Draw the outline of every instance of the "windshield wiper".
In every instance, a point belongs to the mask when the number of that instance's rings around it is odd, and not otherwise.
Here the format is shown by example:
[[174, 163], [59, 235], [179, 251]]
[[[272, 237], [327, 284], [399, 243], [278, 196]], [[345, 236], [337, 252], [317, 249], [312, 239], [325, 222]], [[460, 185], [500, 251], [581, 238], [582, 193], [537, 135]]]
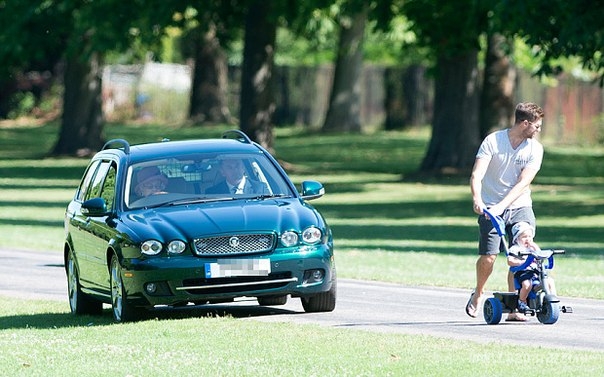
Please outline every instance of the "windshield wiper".
[[262, 195], [257, 195], [250, 198], [249, 199], [261, 200], [268, 199], [279, 198], [290, 197], [290, 195], [286, 194], [260, 194]]
[[152, 207], [174, 206], [190, 204], [208, 203], [210, 202], [227, 201], [234, 200], [234, 197], [199, 197], [195, 198], [179, 199], [162, 203]]

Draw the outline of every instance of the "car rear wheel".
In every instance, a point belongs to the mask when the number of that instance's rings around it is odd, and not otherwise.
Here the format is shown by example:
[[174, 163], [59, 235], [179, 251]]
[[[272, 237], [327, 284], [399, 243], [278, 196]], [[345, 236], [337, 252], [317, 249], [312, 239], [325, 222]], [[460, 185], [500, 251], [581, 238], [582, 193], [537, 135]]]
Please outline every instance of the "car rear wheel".
[[82, 292], [79, 277], [78, 271], [73, 253], [71, 250], [68, 254], [68, 258], [66, 268], [69, 301], [71, 312], [77, 315], [100, 315], [102, 312], [102, 302], [95, 300], [89, 296]]
[[301, 302], [305, 312], [325, 312], [334, 311], [336, 303], [336, 298], [337, 286], [336, 281], [334, 281], [329, 291], [320, 293], [314, 296], [308, 297], [301, 297]]
[[142, 315], [143, 310], [128, 303], [127, 295], [122, 276], [122, 269], [118, 259], [115, 255], [111, 258], [110, 273], [111, 295], [111, 303], [114, 322], [126, 322], [139, 320]]
[[287, 302], [288, 298], [287, 294], [283, 296], [277, 296], [261, 297], [257, 297], [257, 298], [259, 305], [264, 306], [272, 306], [285, 305]]

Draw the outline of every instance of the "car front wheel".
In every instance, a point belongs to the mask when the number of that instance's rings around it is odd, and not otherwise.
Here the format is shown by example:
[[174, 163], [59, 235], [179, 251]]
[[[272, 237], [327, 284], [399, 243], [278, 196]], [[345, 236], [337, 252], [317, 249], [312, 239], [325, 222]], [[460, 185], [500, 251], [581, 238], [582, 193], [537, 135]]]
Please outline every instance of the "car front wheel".
[[336, 300], [337, 284], [335, 279], [329, 291], [320, 293], [314, 296], [308, 297], [301, 297], [301, 302], [305, 312], [329, 312], [335, 310]]
[[77, 268], [75, 258], [71, 250], [68, 254], [68, 258], [66, 268], [69, 301], [71, 312], [77, 315], [100, 315], [102, 312], [102, 302], [95, 300], [89, 296], [82, 292]]
[[110, 274], [111, 294], [111, 303], [114, 322], [129, 322], [138, 320], [142, 314], [142, 310], [128, 303], [127, 295], [122, 276], [122, 269], [117, 257], [114, 255], [111, 260]]

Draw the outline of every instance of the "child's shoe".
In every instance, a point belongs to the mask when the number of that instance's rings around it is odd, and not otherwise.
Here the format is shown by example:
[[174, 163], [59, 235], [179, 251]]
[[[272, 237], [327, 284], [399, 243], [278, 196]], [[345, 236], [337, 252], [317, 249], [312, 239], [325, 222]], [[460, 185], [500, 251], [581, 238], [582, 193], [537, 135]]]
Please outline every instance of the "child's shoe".
[[518, 301], [518, 311], [522, 313], [530, 312], [531, 310], [529, 306], [528, 306], [526, 302], [519, 300]]

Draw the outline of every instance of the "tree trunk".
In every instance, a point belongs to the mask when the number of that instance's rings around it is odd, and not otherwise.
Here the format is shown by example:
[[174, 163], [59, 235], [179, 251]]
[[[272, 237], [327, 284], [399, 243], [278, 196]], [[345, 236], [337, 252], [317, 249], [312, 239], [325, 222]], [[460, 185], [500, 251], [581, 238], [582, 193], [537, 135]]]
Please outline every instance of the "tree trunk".
[[259, 0], [252, 3], [246, 16], [245, 36], [242, 69], [240, 103], [240, 128], [251, 138], [269, 150], [273, 148], [273, 135], [272, 116], [275, 109], [275, 104], [273, 96], [273, 83], [274, 54], [276, 34], [276, 22], [272, 17], [272, 2]]
[[385, 104], [386, 113], [385, 130], [403, 129], [409, 127], [423, 125], [427, 124], [427, 118], [426, 114], [429, 100], [427, 88], [428, 84], [425, 78], [425, 74], [426, 68], [420, 65], [414, 64], [404, 69], [400, 68], [388, 68], [385, 72], [385, 83], [386, 87]]
[[403, 78], [403, 96], [406, 106], [405, 126], [419, 126], [427, 123], [426, 110], [428, 106], [428, 89], [427, 91], [428, 84], [425, 78], [426, 68], [420, 65], [415, 64], [411, 65], [405, 70]]
[[360, 119], [360, 101], [361, 85], [360, 81], [362, 70], [362, 59], [364, 32], [368, 14], [368, 10], [366, 6], [362, 11], [352, 16], [349, 23], [340, 23], [340, 36], [332, 89], [329, 102], [329, 106], [322, 129], [326, 131], [360, 132], [361, 128]]
[[475, 155], [480, 141], [478, 124], [479, 100], [477, 53], [474, 49], [464, 54], [451, 57], [438, 56], [437, 60], [435, 90], [432, 136], [427, 153], [422, 163], [420, 170], [424, 173], [460, 173], [470, 169], [473, 164]]
[[101, 78], [101, 57], [95, 53], [85, 62], [77, 56], [68, 58], [65, 67], [62, 123], [59, 138], [52, 152], [53, 155], [68, 155], [87, 156], [99, 150], [104, 144], [103, 128], [104, 122], [102, 113]]
[[17, 79], [10, 77], [4, 78], [0, 78], [0, 119], [4, 119], [8, 118], [10, 112], [14, 106], [11, 102], [12, 96], [16, 93], [17, 89]]
[[227, 85], [228, 80], [227, 76], [228, 70], [226, 56], [216, 35], [216, 28], [212, 23], [206, 32], [200, 38], [196, 38], [195, 59], [189, 114], [190, 119], [195, 122], [228, 123], [232, 122], [231, 116], [228, 108], [227, 97]]
[[488, 42], [486, 54], [485, 69], [481, 101], [480, 124], [480, 134], [482, 138], [494, 130], [508, 127], [513, 123], [514, 107], [514, 103], [513, 94], [516, 82], [517, 73], [509, 58], [510, 53], [506, 53], [505, 48], [507, 41], [501, 34], [491, 34], [488, 38]]
[[405, 104], [403, 92], [403, 68], [398, 67], [394, 68], [391, 67], [386, 69], [384, 73], [385, 77], [385, 105], [386, 115], [384, 127], [385, 130], [394, 130], [403, 129], [405, 126], [407, 111]]

